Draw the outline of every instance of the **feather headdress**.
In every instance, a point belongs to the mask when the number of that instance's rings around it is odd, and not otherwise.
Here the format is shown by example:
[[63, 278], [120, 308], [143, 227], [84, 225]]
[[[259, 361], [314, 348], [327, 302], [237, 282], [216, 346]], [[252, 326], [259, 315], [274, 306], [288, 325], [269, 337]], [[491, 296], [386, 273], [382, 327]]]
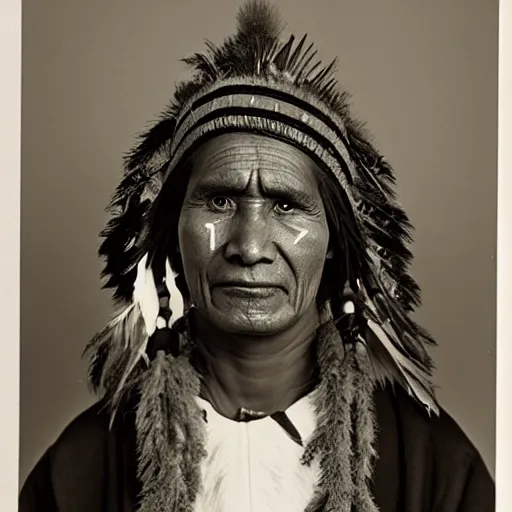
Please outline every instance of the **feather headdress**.
[[[437, 411], [437, 404], [429, 379], [433, 366], [424, 346], [435, 343], [409, 316], [420, 301], [418, 286], [408, 273], [411, 257], [409, 249], [411, 228], [407, 215], [396, 202], [392, 169], [367, 139], [349, 113], [348, 94], [339, 89], [335, 74], [335, 61], [325, 66], [318, 60], [312, 44], [306, 44], [306, 38], [281, 40], [282, 24], [274, 9], [261, 0], [248, 2], [238, 13], [238, 32], [218, 47], [207, 41], [205, 50], [183, 60], [194, 70], [192, 79], [177, 85], [173, 101], [154, 125], [140, 137], [140, 141], [126, 158], [125, 173], [111, 204], [112, 219], [104, 231], [100, 254], [106, 258], [104, 273], [107, 288], [113, 289], [115, 299], [133, 313], [138, 310], [134, 294], [137, 272], [152, 240], [148, 241], [152, 210], [167, 179], [198, 146], [215, 135], [232, 131], [252, 131], [280, 138], [299, 147], [336, 178], [352, 210], [353, 228], [357, 235], [357, 280], [349, 284], [361, 298], [363, 329], [356, 337], [367, 346], [376, 374], [398, 382], [430, 410]], [[123, 330], [125, 341], [112, 340], [120, 334], [120, 324], [126, 325], [127, 312], [123, 311], [119, 317], [89, 348], [96, 355], [93, 369], [96, 384], [109, 373], [108, 360], [118, 363], [118, 358], [107, 357], [105, 339], [110, 340], [108, 345], [124, 343], [132, 335]], [[139, 325], [130, 319], [129, 325]]]

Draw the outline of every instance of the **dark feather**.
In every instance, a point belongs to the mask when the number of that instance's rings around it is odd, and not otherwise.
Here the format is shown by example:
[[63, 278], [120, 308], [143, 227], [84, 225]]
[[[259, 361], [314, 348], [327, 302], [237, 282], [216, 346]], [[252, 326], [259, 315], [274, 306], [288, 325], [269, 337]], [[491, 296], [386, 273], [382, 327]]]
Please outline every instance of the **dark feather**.
[[297, 64], [293, 69], [293, 73], [296, 77], [295, 82], [298, 85], [305, 80], [308, 80], [309, 77], [314, 71], [320, 63], [318, 60], [314, 65], [310, 65], [316, 56], [318, 52], [316, 50], [311, 52], [310, 49], [314, 46], [310, 45], [310, 47], [306, 51], [303, 57]]
[[125, 157], [125, 167], [128, 172], [139, 169], [148, 164], [157, 152], [161, 151], [173, 136], [176, 123], [174, 118], [165, 117], [139, 136], [140, 143]]
[[375, 372], [380, 379], [384, 378], [392, 382], [397, 382], [421, 403], [430, 410], [438, 413], [438, 407], [433, 390], [433, 387], [425, 370], [417, 366], [412, 358], [405, 354], [400, 346], [400, 341], [393, 337], [386, 331], [384, 326], [379, 326], [370, 322], [364, 337], [364, 341], [372, 360]]
[[282, 46], [281, 50], [277, 54], [274, 59], [274, 63], [279, 70], [282, 71], [288, 68], [288, 64], [290, 55], [292, 50], [294, 41], [295, 41], [295, 37], [291, 36], [286, 44]]
[[[83, 355], [90, 357], [89, 383], [95, 392], [101, 387], [108, 388], [107, 381], [119, 381], [116, 366], [120, 355], [128, 348], [133, 347], [141, 337], [142, 329], [140, 314], [135, 304], [130, 304], [110, 321], [105, 328], [94, 337], [85, 348]], [[107, 394], [113, 395], [115, 389], [106, 389]], [[119, 340], [124, 340], [125, 346], [119, 343]], [[112, 378], [112, 373], [116, 373], [116, 378]]]
[[[303, 48], [307, 38], [307, 33], [301, 39], [293, 51], [287, 63], [286, 68], [292, 70], [292, 71], [299, 61], [301, 57]], [[303, 53], [307, 55], [308, 51]], [[307, 50], [310, 50], [311, 46], [310, 48]]]

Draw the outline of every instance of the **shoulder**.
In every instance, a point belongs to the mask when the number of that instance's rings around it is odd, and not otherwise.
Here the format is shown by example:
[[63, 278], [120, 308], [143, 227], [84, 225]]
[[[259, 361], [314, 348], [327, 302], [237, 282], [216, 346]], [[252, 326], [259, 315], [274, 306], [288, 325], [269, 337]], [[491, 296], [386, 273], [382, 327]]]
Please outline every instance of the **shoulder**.
[[494, 481], [480, 453], [461, 426], [442, 406], [437, 414], [429, 414], [402, 389], [395, 388], [392, 399], [396, 413], [398, 427], [401, 431], [406, 470], [409, 475], [421, 475], [421, 481], [417, 482], [418, 488], [428, 483], [436, 509], [449, 510], [457, 510], [465, 512], [481, 512], [494, 509]]
[[128, 447], [131, 447], [132, 439], [134, 432], [134, 411], [132, 406], [128, 404], [116, 414], [115, 421], [111, 421], [111, 413], [105, 402], [100, 400], [77, 416], [67, 425], [53, 444], [48, 450], [47, 455], [53, 472], [58, 475], [66, 474], [71, 468], [74, 473], [80, 471], [84, 476], [88, 474], [89, 468], [97, 474], [103, 472], [98, 468], [105, 468], [109, 458], [116, 457]]
[[[40, 459], [27, 478], [20, 493], [19, 510], [23, 512], [31, 512], [43, 508], [48, 511], [78, 509], [74, 502], [76, 496], [83, 501], [82, 489], [93, 496], [99, 492], [99, 486], [94, 483], [92, 476], [100, 475], [105, 462], [106, 447], [111, 433], [109, 429], [109, 416], [102, 403], [98, 402], [81, 413], [68, 424], [54, 442]], [[68, 503], [73, 503], [71, 507], [67, 506]]]
[[70, 466], [76, 466], [76, 461], [80, 459], [81, 465], [86, 466], [104, 453], [104, 448], [108, 440], [110, 434], [109, 423], [110, 419], [108, 413], [101, 402], [98, 402], [85, 410], [76, 417], [66, 426], [48, 451], [48, 455], [55, 470], [64, 470]]
[[479, 452], [462, 427], [445, 408], [439, 407], [439, 414], [429, 413], [402, 389], [395, 388], [393, 392], [397, 412], [404, 429], [411, 430], [410, 434], [424, 441], [434, 450], [433, 455], [441, 455], [446, 466], [451, 463], [464, 464], [469, 464], [476, 458], [480, 457]]
[[77, 467], [77, 461], [80, 461], [80, 467], [86, 467], [90, 464], [97, 464], [98, 459], [104, 455], [106, 446], [115, 429], [110, 429], [110, 415], [102, 402], [98, 401], [78, 415], [67, 424], [43, 456], [47, 466], [53, 473], [64, 474], [68, 469]]

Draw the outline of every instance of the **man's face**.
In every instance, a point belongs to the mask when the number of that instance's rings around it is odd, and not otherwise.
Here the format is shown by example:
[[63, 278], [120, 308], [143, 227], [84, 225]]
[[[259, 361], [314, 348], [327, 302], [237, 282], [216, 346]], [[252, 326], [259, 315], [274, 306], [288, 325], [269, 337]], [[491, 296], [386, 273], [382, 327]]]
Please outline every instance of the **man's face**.
[[329, 235], [326, 216], [314, 173], [314, 164], [308, 157], [295, 148], [275, 139], [245, 134], [228, 134], [217, 137], [203, 146], [196, 156], [181, 213], [178, 232], [179, 244], [186, 282], [193, 304], [204, 318], [221, 330], [232, 333], [273, 334], [283, 331], [294, 324], [309, 308], [316, 307], [316, 298], [328, 249]]

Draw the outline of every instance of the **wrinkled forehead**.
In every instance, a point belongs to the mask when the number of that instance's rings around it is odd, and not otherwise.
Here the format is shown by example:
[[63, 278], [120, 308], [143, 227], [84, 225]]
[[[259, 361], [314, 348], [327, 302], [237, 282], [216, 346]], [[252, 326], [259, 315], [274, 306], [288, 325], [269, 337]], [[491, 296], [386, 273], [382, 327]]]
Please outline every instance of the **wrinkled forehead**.
[[304, 153], [292, 145], [274, 138], [258, 134], [240, 133], [230, 133], [217, 136], [210, 140], [197, 149], [192, 158], [192, 173], [190, 177], [189, 190], [199, 184], [225, 185], [243, 190], [255, 175], [262, 186], [274, 186], [308, 189], [312, 192], [318, 190], [317, 180], [318, 174], [318, 169], [315, 163]]

